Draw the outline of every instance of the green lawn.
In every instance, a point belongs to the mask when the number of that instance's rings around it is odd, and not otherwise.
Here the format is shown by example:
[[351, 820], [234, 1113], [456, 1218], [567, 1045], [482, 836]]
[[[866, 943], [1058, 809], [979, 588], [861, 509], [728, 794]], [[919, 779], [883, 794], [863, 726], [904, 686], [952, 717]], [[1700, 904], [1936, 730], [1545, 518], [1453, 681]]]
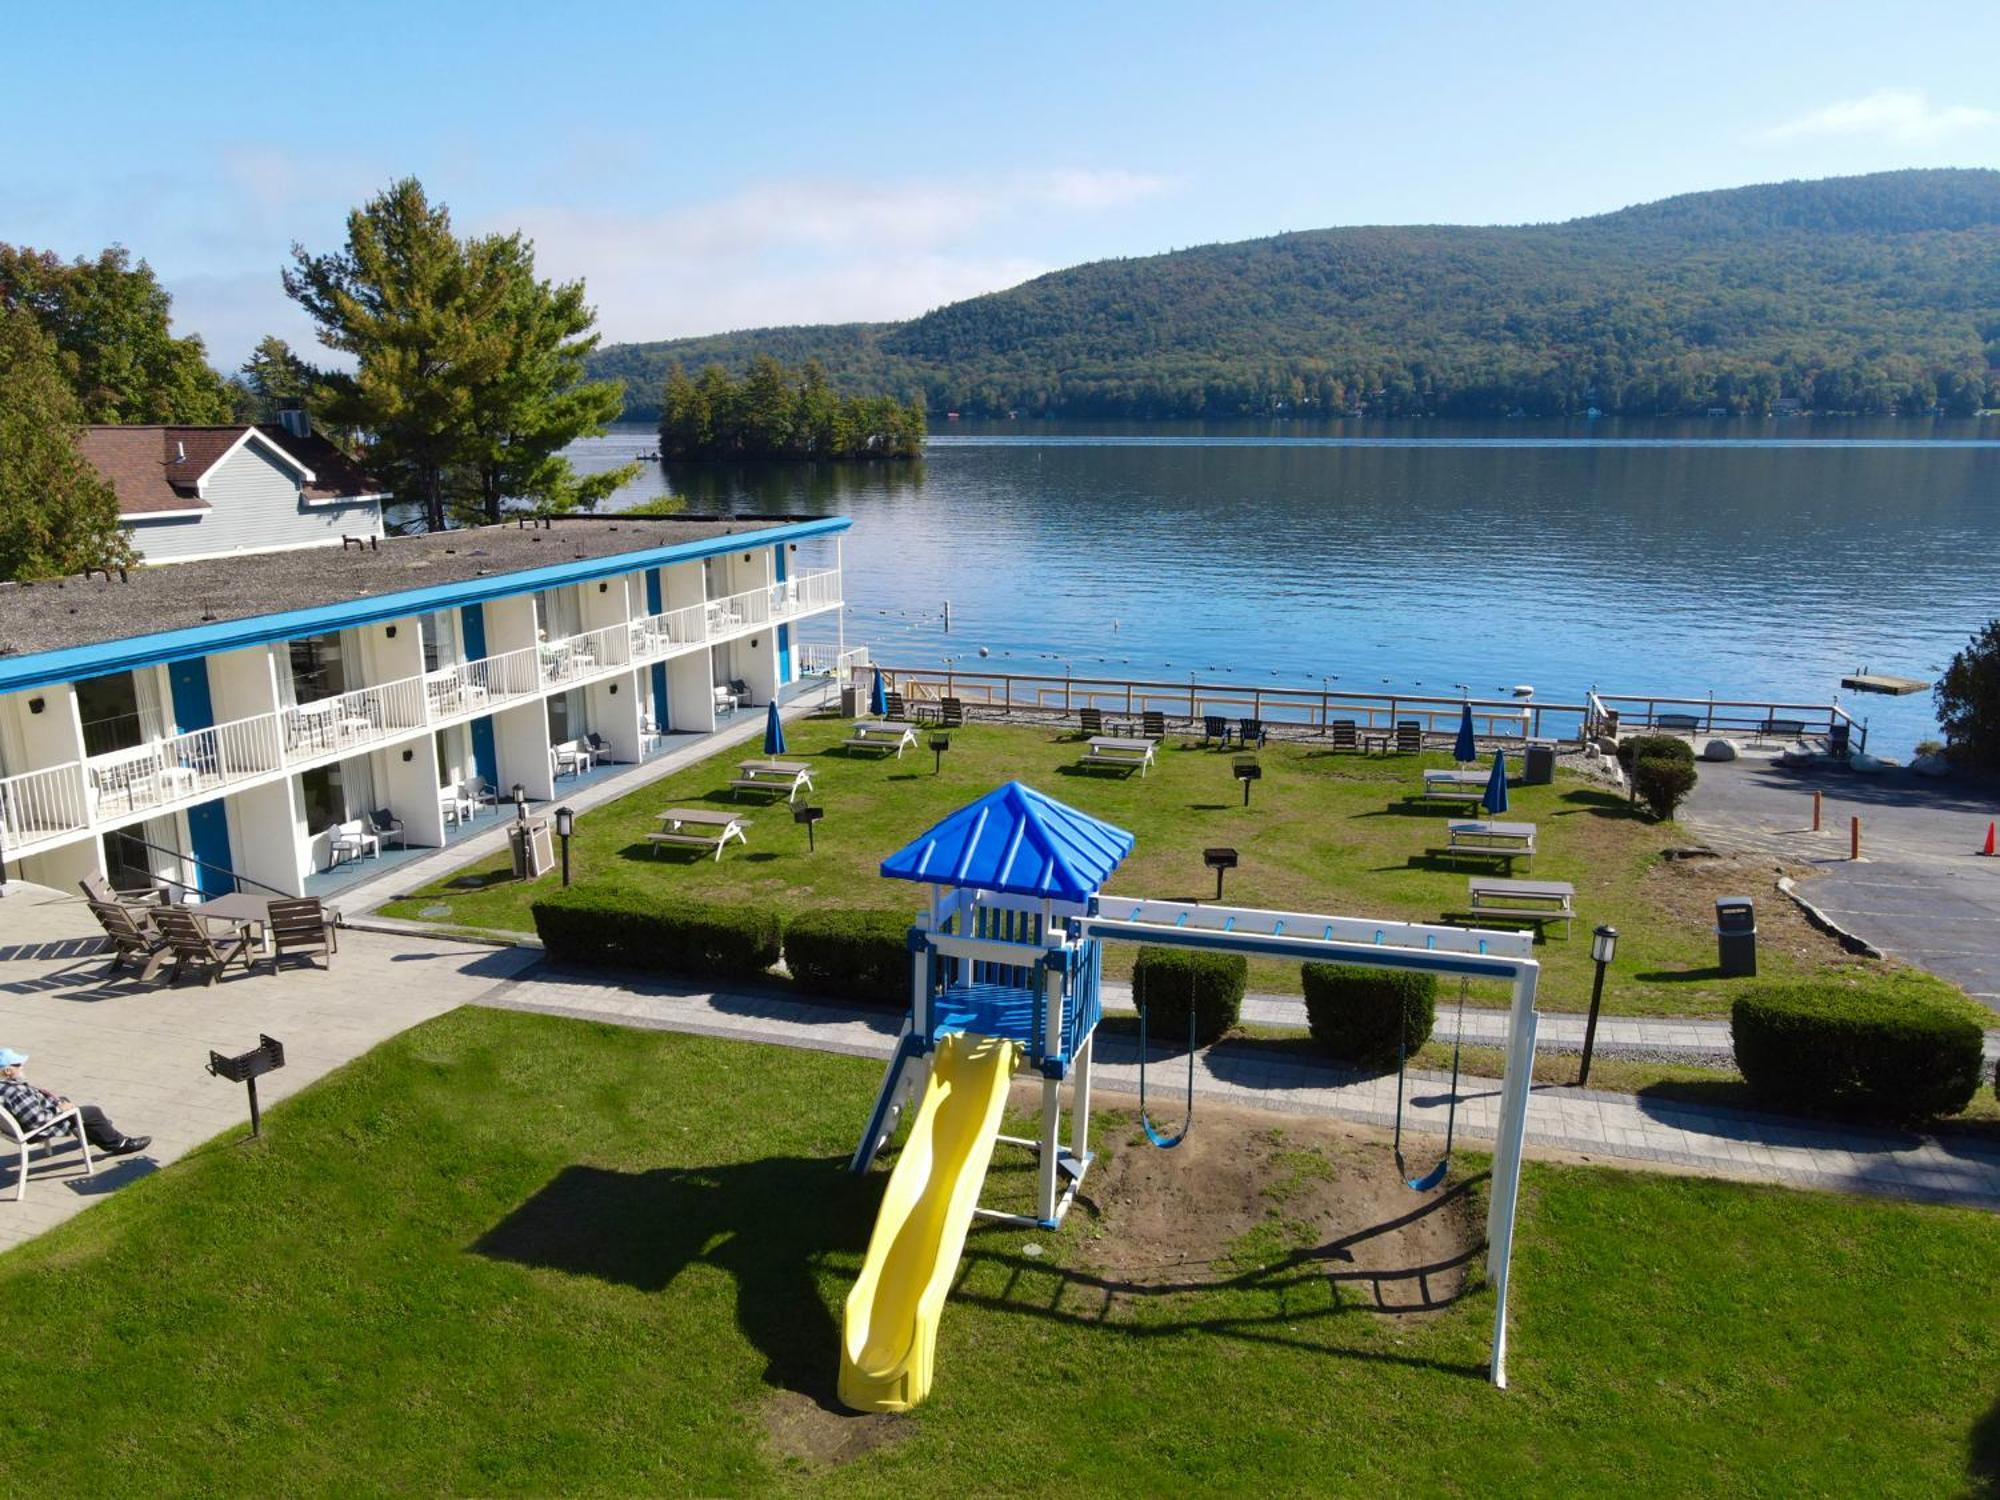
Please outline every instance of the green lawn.
[[1517, 1256], [1511, 1390], [1496, 1393], [1481, 1378], [1492, 1303], [1483, 1287], [1423, 1321], [1368, 1310], [1365, 1285], [1330, 1281], [1308, 1260], [1157, 1297], [1107, 1316], [1075, 1280], [1088, 1235], [977, 1231], [942, 1326], [937, 1393], [888, 1443], [841, 1466], [809, 1470], [767, 1446], [769, 1416], [831, 1387], [839, 1317], [884, 1179], [849, 1179], [842, 1166], [878, 1077], [873, 1062], [469, 1008], [416, 1028], [270, 1113], [262, 1145], [217, 1142], [0, 1260], [0, 1312], [12, 1330], [1, 1377], [0, 1467], [23, 1493], [98, 1495], [482, 1493], [1167, 1494], [1209, 1489], [1266, 1493], [1941, 1495], [1992, 1485], [2000, 1457], [2000, 1240], [1990, 1216], [1599, 1169], [1529, 1166]]
[[[1138, 846], [1109, 884], [1112, 891], [1180, 899], [1214, 895], [1200, 852], [1211, 844], [1236, 847], [1243, 863], [1228, 879], [1227, 899], [1236, 904], [1430, 921], [1463, 909], [1469, 866], [1436, 861], [1426, 850], [1444, 842], [1445, 810], [1405, 802], [1422, 765], [1446, 765], [1444, 757], [1368, 758], [1275, 742], [1260, 755], [1264, 773], [1246, 810], [1230, 770], [1236, 757], [1171, 738], [1147, 778], [1078, 771], [1078, 742], [1053, 731], [979, 724], [955, 732], [940, 776], [928, 751], [893, 762], [849, 757], [838, 749], [845, 723], [821, 717], [790, 726], [791, 754], [811, 759], [817, 785], [811, 799], [826, 809], [813, 854], [783, 804], [750, 810], [749, 848], [732, 845], [721, 860], [654, 854], [643, 840], [662, 808], [690, 804], [734, 805], [726, 783], [742, 748], [681, 771], [579, 818], [572, 856], [577, 882], [727, 901], [761, 901], [789, 911], [825, 904], [914, 911], [919, 892], [875, 873], [881, 859], [966, 802], [1012, 777], [1133, 831]], [[1581, 1009], [1589, 1002], [1589, 926], [1610, 921], [1623, 935], [1605, 997], [1608, 1013], [1720, 1014], [1732, 999], [1729, 983], [1715, 977], [1712, 909], [1664, 900], [1673, 881], [1699, 877], [1660, 868], [1659, 852], [1687, 840], [1675, 827], [1651, 824], [1598, 785], [1564, 775], [1553, 787], [1514, 787], [1508, 817], [1538, 823], [1540, 852], [1523, 874], [1575, 882], [1581, 918], [1567, 939], [1558, 925], [1537, 951], [1544, 964], [1542, 1009]], [[386, 914], [460, 927], [532, 931], [529, 905], [542, 888], [514, 882], [505, 855], [461, 871], [384, 908]], [[1253, 969], [1253, 988], [1297, 993], [1298, 967], [1270, 962]], [[1796, 975], [1802, 961], [1767, 942], [1761, 966], [1769, 978]], [[1114, 975], [1130, 971], [1130, 949], [1114, 945], [1106, 959]], [[1474, 989], [1474, 1003], [1501, 1004], [1501, 993]], [[1841, 959], [1828, 942], [1825, 963]]]

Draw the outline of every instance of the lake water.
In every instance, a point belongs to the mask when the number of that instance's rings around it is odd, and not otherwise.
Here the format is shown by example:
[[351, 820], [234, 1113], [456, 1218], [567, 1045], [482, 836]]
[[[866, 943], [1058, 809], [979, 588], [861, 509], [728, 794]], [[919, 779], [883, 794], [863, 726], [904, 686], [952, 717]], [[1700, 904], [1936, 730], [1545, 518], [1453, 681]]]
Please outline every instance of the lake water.
[[[1607, 692], [1829, 701], [1842, 674], [1860, 667], [1928, 679], [2000, 606], [2000, 422], [1786, 422], [1241, 425], [945, 424], [918, 465], [666, 469], [654, 462], [613, 507], [671, 490], [697, 510], [848, 512], [856, 521], [846, 543], [848, 637], [890, 664], [972, 666], [1085, 675], [1278, 684], [1485, 693], [1532, 683], [1543, 700], [1577, 701], [1589, 686]], [[1870, 749], [1899, 757], [1935, 729], [1930, 697], [1842, 699], [1871, 722]], [[630, 426], [572, 450], [581, 467], [607, 467], [656, 446], [651, 429]]]

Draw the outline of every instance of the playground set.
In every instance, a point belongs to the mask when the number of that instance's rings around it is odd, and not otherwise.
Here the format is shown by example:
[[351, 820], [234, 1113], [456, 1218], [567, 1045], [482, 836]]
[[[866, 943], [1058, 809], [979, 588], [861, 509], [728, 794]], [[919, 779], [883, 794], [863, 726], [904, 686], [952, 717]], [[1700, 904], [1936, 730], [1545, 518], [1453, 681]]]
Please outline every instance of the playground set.
[[[953, 814], [881, 864], [882, 875], [920, 883], [930, 899], [910, 931], [911, 1009], [850, 1167], [865, 1173], [913, 1103], [915, 1115], [887, 1183], [862, 1269], [846, 1303], [838, 1387], [843, 1403], [858, 1411], [903, 1411], [923, 1401], [933, 1382], [937, 1326], [974, 1217], [1054, 1230], [1060, 1227], [1092, 1165], [1089, 1136], [1094, 1038], [1099, 1021], [1102, 944], [1130, 942], [1296, 960], [1316, 960], [1509, 982], [1513, 990], [1488, 1215], [1488, 1273], [1497, 1294], [1489, 1373], [1504, 1388], [1508, 1276], [1536, 1033], [1537, 964], [1530, 934], [1107, 896], [1101, 886], [1134, 846], [1133, 835], [1012, 781]], [[1023, 1148], [1037, 1155], [1036, 1202], [1030, 1216], [982, 1208], [977, 1201], [998, 1145]], [[1012, 1079], [1024, 1065], [1041, 1076], [1040, 1131], [1034, 1139], [999, 1134]], [[1448, 1160], [1414, 1178], [1403, 1168], [1399, 1074], [1396, 1156], [1412, 1191], [1430, 1191], [1443, 1183]], [[1171, 1148], [1186, 1131], [1166, 1134], [1144, 1119], [1152, 1143]], [[1067, 1140], [1064, 1131], [1064, 1084], [1069, 1088]]]

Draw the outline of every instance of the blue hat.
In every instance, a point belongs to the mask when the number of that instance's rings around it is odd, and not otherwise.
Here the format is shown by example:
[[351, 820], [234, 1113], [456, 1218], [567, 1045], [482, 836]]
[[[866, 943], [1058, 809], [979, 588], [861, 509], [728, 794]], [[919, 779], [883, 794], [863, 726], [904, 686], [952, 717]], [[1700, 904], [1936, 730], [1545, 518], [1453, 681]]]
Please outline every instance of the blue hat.
[[25, 1065], [29, 1060], [28, 1055], [11, 1048], [0, 1048], [0, 1067], [9, 1067]]

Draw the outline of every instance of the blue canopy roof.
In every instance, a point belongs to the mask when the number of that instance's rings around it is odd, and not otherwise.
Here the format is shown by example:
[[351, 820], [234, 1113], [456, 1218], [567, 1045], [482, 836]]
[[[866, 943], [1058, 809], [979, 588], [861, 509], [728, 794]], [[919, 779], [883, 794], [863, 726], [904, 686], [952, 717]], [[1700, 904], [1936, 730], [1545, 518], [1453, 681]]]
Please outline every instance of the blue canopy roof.
[[1081, 902], [1095, 893], [1135, 844], [1132, 834], [1081, 812], [1017, 782], [1009, 782], [954, 813], [881, 863], [880, 872], [886, 877], [1040, 898]]

